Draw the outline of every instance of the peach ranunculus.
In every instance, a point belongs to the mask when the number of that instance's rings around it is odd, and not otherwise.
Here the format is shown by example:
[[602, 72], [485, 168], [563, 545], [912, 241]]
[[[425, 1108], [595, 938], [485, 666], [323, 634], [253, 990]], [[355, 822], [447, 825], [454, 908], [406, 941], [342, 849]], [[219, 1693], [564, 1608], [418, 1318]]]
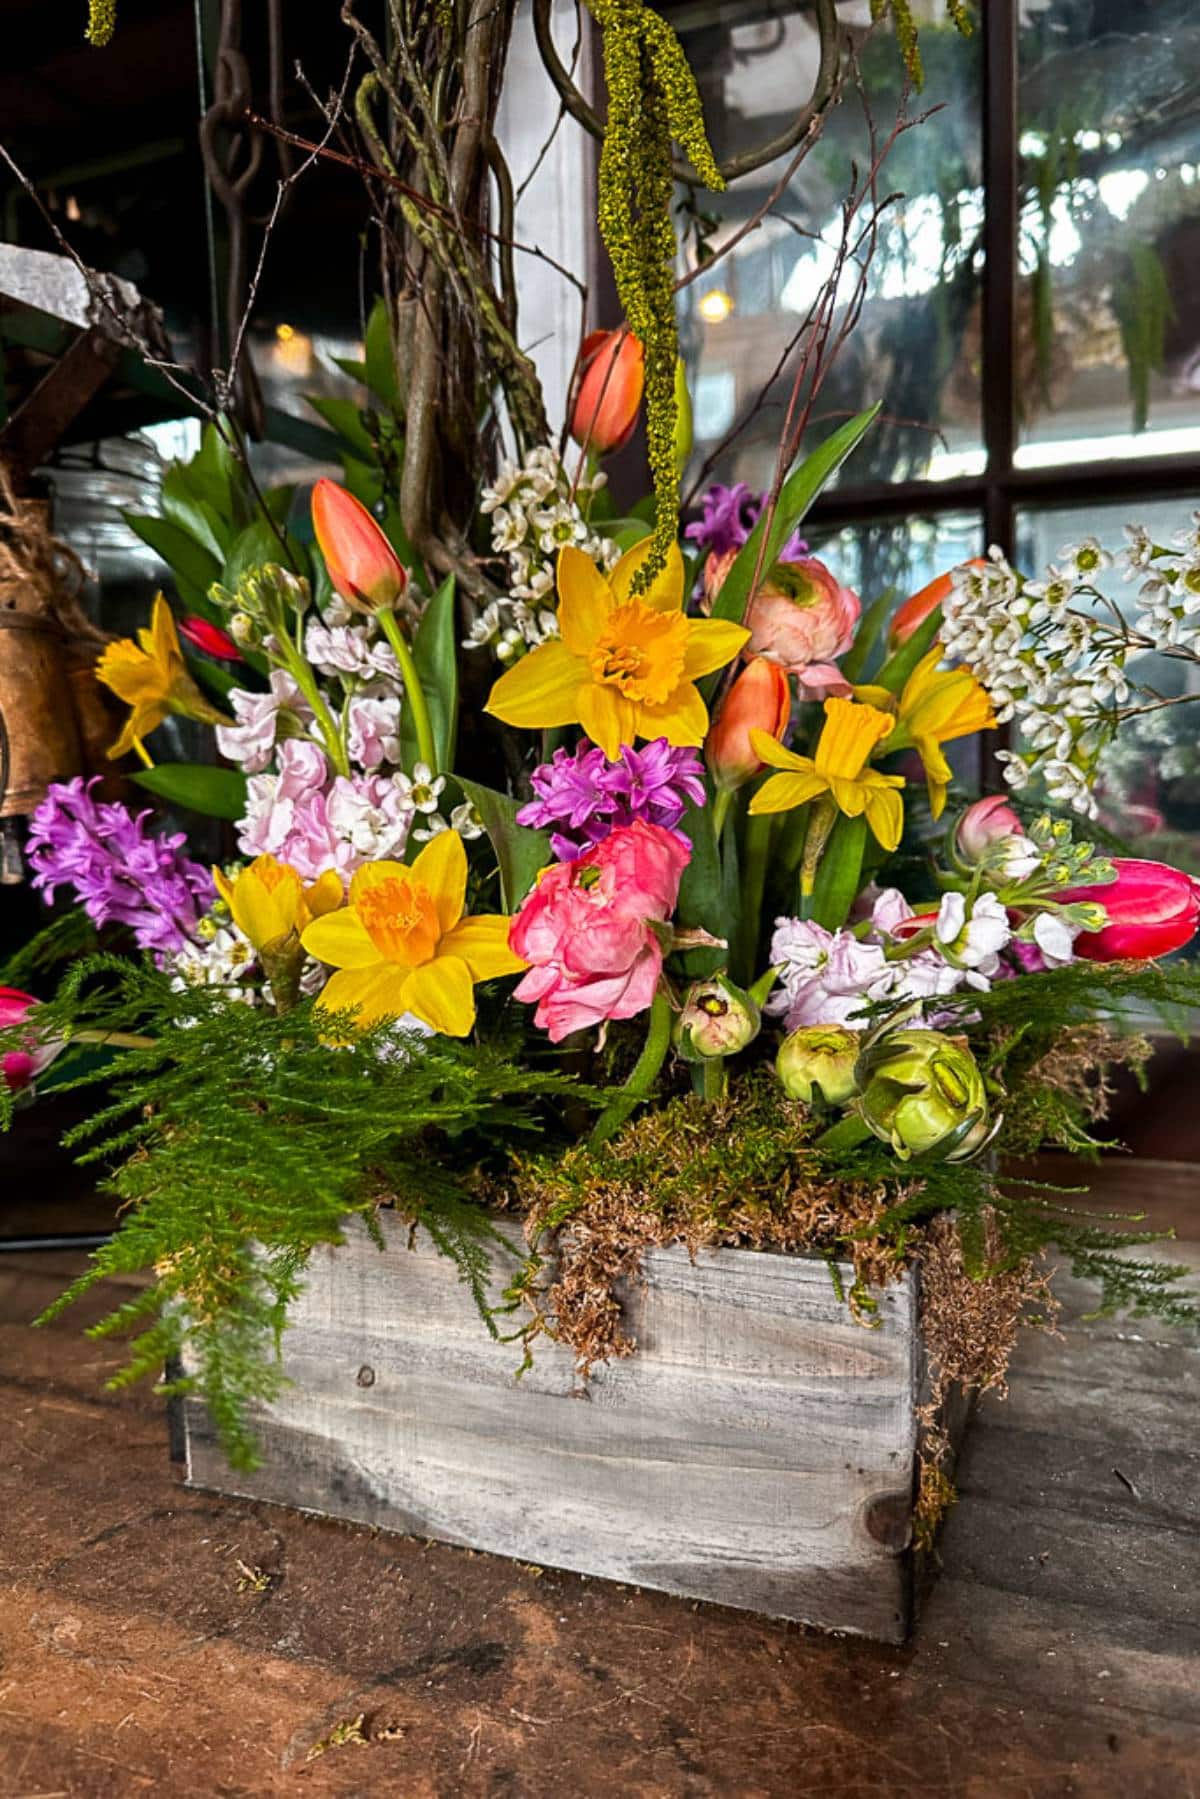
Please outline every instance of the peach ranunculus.
[[690, 851], [673, 832], [638, 819], [628, 827], [621, 827], [575, 861], [557, 864], [544, 871], [514, 918], [509, 935], [510, 947], [531, 966], [514, 993], [518, 999], [538, 1005], [534, 1020], [557, 1043], [573, 1031], [639, 1014], [652, 1003], [662, 970], [663, 946], [655, 927], [665, 925], [673, 913]]
[[798, 677], [803, 698], [820, 698], [848, 694], [851, 688], [834, 664], [850, 648], [861, 613], [861, 603], [855, 591], [843, 585], [821, 561], [808, 557], [776, 563], [753, 597], [746, 620], [752, 634], [744, 654], [764, 657]]

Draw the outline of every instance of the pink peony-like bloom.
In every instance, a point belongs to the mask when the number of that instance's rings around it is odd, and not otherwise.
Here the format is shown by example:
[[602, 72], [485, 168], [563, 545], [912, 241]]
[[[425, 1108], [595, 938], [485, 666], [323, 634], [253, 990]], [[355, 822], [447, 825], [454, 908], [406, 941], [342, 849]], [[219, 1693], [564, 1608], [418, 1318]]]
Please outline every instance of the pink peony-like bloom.
[[[11, 1092], [18, 1092], [32, 1087], [38, 1075], [52, 1062], [65, 1046], [61, 1041], [42, 1042], [32, 1034], [20, 1048], [0, 1053], [0, 1081]], [[22, 1023], [40, 1004], [36, 998], [15, 988], [0, 987], [0, 1030], [7, 1030]]]
[[639, 819], [616, 830], [575, 860], [550, 866], [523, 902], [510, 928], [509, 944], [531, 967], [515, 991], [517, 998], [537, 1006], [535, 1021], [557, 1043], [573, 1031], [636, 1015], [651, 1005], [661, 972], [664, 951], [654, 925], [667, 923], [676, 906], [679, 884], [691, 852], [671, 831]]
[[798, 677], [804, 698], [823, 698], [851, 692], [849, 685], [834, 664], [850, 648], [861, 613], [861, 602], [853, 590], [842, 585], [825, 565], [813, 557], [777, 562], [753, 598], [746, 621], [752, 633], [744, 655], [765, 657]]

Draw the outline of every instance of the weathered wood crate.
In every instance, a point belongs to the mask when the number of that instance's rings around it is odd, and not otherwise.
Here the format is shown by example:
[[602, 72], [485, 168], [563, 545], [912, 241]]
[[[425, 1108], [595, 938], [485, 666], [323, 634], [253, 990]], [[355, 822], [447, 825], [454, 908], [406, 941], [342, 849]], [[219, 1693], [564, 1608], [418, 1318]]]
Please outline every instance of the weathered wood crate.
[[902, 1642], [912, 1624], [914, 1584], [911, 1521], [917, 1450], [916, 1410], [924, 1372], [913, 1274], [880, 1293], [877, 1329], [854, 1323], [823, 1262], [737, 1248], [700, 1253], [694, 1263], [683, 1248], [653, 1249], [623, 1299], [637, 1354], [596, 1369], [584, 1386], [566, 1349], [542, 1340], [532, 1368], [516, 1380], [521, 1346], [491, 1340], [452, 1264], [421, 1235], [411, 1250], [406, 1227], [385, 1214], [385, 1253], [355, 1224], [344, 1248], [318, 1251], [283, 1345], [291, 1387], [256, 1419], [266, 1459], [253, 1475], [230, 1471], [199, 1403], [185, 1402], [187, 1483], [834, 1629]]

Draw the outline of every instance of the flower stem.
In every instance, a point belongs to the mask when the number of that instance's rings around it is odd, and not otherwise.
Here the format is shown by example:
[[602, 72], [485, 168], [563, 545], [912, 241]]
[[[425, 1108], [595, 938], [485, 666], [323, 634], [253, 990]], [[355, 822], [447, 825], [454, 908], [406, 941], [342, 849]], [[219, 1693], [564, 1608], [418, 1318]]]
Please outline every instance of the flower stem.
[[719, 842], [728, 814], [733, 797], [733, 789], [721, 788], [717, 793], [713, 804], [712, 819], [712, 826], [715, 839]]
[[873, 1134], [858, 1113], [851, 1112], [830, 1127], [816, 1139], [816, 1146], [828, 1152], [839, 1152], [850, 1149], [867, 1140]]
[[723, 1057], [712, 1057], [705, 1060], [703, 1064], [703, 1097], [710, 1102], [725, 1097], [728, 1089], [728, 1077], [727, 1060]]
[[749, 815], [746, 825], [741, 873], [737, 930], [735, 934], [734, 979], [743, 986], [749, 982], [757, 957], [757, 944], [768, 861], [773, 815]]
[[417, 740], [419, 759], [427, 765], [434, 776], [439, 772], [436, 748], [426, 699], [411, 651], [393, 611], [382, 607], [376, 615], [399, 664], [407, 703], [411, 709], [414, 729]]
[[837, 817], [837, 807], [831, 800], [822, 797], [813, 804], [808, 823], [800, 872], [800, 915], [802, 919], [810, 918], [817, 873], [833, 827]]
[[349, 762], [341, 731], [320, 691], [312, 670], [306, 659], [292, 644], [282, 620], [272, 620], [272, 631], [280, 650], [280, 662], [295, 681], [313, 713], [320, 731], [327, 755], [340, 775], [347, 776], [349, 772]]
[[664, 988], [660, 986], [651, 1005], [648, 1033], [642, 1052], [621, 1093], [604, 1111], [593, 1129], [590, 1140], [592, 1147], [599, 1147], [618, 1131], [637, 1106], [649, 1096], [669, 1049], [671, 1026], [671, 1008], [669, 998]]
[[135, 1049], [146, 1049], [154, 1047], [157, 1040], [146, 1036], [111, 1031], [95, 1030], [83, 1030], [71, 1033], [71, 1042], [90, 1043], [118, 1048]]

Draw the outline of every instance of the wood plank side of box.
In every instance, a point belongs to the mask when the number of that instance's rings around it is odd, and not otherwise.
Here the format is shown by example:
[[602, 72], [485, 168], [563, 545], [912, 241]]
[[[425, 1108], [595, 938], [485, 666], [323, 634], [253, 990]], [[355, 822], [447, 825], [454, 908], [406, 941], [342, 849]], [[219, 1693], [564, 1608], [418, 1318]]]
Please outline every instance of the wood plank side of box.
[[491, 1340], [453, 1266], [421, 1232], [410, 1249], [408, 1228], [384, 1213], [385, 1252], [354, 1221], [344, 1247], [317, 1250], [283, 1345], [290, 1388], [255, 1417], [265, 1463], [251, 1475], [230, 1470], [199, 1402], [185, 1401], [187, 1483], [587, 1574], [895, 1642], [905, 1639], [912, 1614], [911, 1516], [917, 1436], [914, 1414], [922, 1373], [914, 1274], [881, 1292], [876, 1329], [854, 1322], [824, 1262], [736, 1248], [689, 1254], [677, 1246], [647, 1252], [643, 1278], [622, 1295], [637, 1352], [578, 1379], [570, 1351], [544, 1340], [535, 1345], [535, 1365], [517, 1380], [521, 1345]]

